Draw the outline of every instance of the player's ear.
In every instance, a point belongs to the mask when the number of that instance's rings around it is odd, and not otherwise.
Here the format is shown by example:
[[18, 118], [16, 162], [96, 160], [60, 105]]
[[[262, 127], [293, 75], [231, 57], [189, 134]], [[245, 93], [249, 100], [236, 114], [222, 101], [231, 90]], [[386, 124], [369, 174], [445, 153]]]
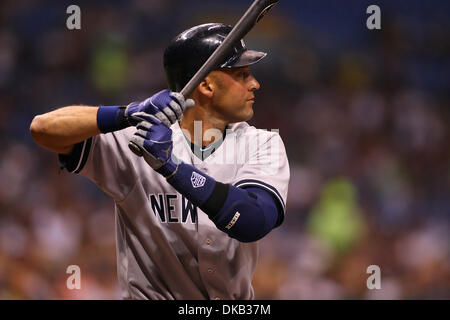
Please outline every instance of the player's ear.
[[198, 91], [203, 95], [209, 98], [212, 98], [214, 90], [214, 85], [212, 77], [208, 76], [199, 84], [198, 89]]

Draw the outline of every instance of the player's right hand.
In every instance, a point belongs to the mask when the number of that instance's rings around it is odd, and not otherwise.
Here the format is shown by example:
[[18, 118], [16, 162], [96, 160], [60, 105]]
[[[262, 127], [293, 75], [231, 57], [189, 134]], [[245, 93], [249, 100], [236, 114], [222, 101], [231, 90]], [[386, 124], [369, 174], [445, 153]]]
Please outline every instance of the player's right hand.
[[173, 145], [172, 136], [172, 130], [154, 117], [150, 115], [143, 115], [143, 120], [137, 126], [137, 131], [131, 139], [128, 147], [138, 156], [143, 156], [144, 160], [156, 171], [166, 177], [171, 175], [176, 171], [178, 164], [174, 161], [176, 157], [172, 156]]
[[132, 102], [126, 107], [124, 115], [130, 124], [135, 126], [140, 122], [144, 120], [142, 117], [143, 113], [149, 115], [153, 116], [168, 127], [180, 119], [185, 109], [193, 106], [195, 102], [191, 99], [185, 100], [184, 96], [177, 92], [172, 92], [166, 89], [157, 93], [149, 98], [141, 102]]

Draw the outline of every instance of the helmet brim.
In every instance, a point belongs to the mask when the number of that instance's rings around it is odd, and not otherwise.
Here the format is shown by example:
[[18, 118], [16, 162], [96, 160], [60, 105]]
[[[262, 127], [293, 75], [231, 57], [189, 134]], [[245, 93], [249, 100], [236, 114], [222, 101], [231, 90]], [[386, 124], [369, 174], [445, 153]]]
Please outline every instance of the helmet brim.
[[223, 68], [227, 67], [228, 68], [233, 68], [244, 67], [249, 66], [255, 64], [267, 56], [267, 53], [262, 52], [253, 50], [245, 50], [237, 59], [233, 59], [232, 63], [230, 61], [221, 66]]

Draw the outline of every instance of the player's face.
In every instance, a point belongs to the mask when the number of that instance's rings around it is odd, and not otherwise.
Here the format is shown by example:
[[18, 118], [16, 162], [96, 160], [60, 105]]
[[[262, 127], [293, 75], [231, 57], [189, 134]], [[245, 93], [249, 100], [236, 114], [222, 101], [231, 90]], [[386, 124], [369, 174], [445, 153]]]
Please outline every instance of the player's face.
[[213, 104], [216, 112], [222, 117], [231, 123], [235, 122], [246, 121], [252, 118], [253, 114], [253, 106], [255, 97], [254, 92], [260, 88], [260, 85], [250, 72], [249, 67], [242, 67], [238, 68], [225, 68], [211, 73], [214, 85]]

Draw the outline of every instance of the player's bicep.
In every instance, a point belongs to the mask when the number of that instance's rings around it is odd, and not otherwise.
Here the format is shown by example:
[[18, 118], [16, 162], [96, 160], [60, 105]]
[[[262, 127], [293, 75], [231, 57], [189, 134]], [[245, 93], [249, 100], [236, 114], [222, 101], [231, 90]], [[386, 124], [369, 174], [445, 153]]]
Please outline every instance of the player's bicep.
[[285, 214], [285, 207], [283, 199], [276, 189], [263, 183], [258, 181], [259, 186], [255, 183], [255, 179], [251, 184], [247, 184], [243, 182], [235, 184], [235, 186], [245, 190], [251, 194], [256, 195], [261, 206], [264, 210], [267, 216], [273, 217], [275, 219], [274, 223], [274, 227], [280, 226], [284, 220]]
[[258, 145], [258, 146], [251, 155], [248, 161], [238, 170], [236, 182], [233, 183], [234, 186], [245, 189], [252, 188], [258, 188], [268, 193], [275, 202], [279, 213], [280, 213], [276, 226], [280, 225], [284, 219], [286, 208], [285, 201], [286, 203], [290, 175], [288, 162], [283, 142], [278, 134], [273, 134], [267, 136], [265, 142]]

